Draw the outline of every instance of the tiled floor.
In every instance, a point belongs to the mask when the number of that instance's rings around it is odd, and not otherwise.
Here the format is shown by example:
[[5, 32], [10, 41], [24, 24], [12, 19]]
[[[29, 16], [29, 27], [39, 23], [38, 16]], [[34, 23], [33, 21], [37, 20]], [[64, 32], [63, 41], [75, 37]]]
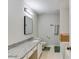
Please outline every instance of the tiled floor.
[[43, 52], [40, 59], [63, 59], [61, 53], [55, 53], [53, 47], [51, 47], [50, 51], [43, 51]]

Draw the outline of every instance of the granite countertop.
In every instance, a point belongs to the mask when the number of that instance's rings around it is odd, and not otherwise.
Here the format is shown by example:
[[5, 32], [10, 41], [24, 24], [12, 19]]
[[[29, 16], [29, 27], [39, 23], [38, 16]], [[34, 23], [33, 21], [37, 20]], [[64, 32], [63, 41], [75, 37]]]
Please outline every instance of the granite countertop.
[[8, 51], [8, 56], [10, 57], [14, 56], [13, 57], [19, 58], [17, 59], [22, 59], [25, 55], [31, 51], [31, 49], [33, 49], [40, 41], [40, 40], [37, 42], [33, 42], [33, 40], [29, 40], [31, 41], [28, 41], [20, 45], [9, 50]]

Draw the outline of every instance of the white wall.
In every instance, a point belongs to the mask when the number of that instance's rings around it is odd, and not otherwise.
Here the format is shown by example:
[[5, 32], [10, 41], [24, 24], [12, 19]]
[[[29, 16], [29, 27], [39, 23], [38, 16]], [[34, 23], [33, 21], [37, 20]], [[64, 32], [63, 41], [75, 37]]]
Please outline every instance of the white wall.
[[59, 43], [58, 39], [59, 40], [58, 36], [55, 36], [54, 40], [52, 42], [52, 39], [48, 39], [47, 36], [49, 36], [49, 33], [50, 29], [49, 31], [50, 24], [57, 25], [55, 24], [59, 24], [59, 18], [60, 20], [59, 15], [60, 14], [41, 14], [40, 16], [39, 14], [38, 21], [38, 33], [39, 37], [43, 40], [41, 41], [45, 41], [49, 44], [47, 45], [55, 44], [59, 44]]
[[37, 14], [34, 14], [33, 19], [33, 36], [36, 37], [38, 36], [38, 18]]
[[[24, 35], [24, 5], [25, 3], [24, 3], [24, 0], [10, 0], [8, 1], [8, 41], [10, 41], [8, 42], [8, 45], [27, 39], [33, 36], [36, 36], [37, 35], [37, 17], [35, 13], [33, 17], [33, 34], [29, 34], [29, 35]], [[33, 35], [34, 34], [34, 35]]]
[[67, 8], [63, 9], [65, 8], [61, 9], [60, 10], [60, 33], [64, 33], [62, 32], [66, 33], [69, 33], [69, 9]]
[[69, 23], [69, 19], [70, 21], [69, 16], [70, 16], [69, 13], [69, 7], [70, 3], [69, 5], [69, 0], [59, 0], [61, 1], [60, 6], [60, 33], [64, 33], [62, 32], [67, 33], [69, 33], [69, 25], [70, 27]]

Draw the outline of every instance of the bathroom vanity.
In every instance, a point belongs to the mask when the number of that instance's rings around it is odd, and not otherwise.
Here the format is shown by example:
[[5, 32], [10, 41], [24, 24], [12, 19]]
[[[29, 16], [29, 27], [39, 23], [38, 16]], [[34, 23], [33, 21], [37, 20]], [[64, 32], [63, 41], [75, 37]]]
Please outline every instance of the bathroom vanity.
[[40, 40], [30, 40], [20, 45], [13, 48], [8, 51], [9, 52], [8, 57], [10, 59], [39, 59], [41, 55], [42, 51], [42, 45]]

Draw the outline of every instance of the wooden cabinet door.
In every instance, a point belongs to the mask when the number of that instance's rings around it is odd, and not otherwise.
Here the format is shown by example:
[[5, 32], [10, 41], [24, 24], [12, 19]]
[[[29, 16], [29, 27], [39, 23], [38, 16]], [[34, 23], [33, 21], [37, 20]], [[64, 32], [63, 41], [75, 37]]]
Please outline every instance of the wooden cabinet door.
[[38, 59], [39, 59], [42, 52], [42, 44], [40, 44], [42, 43], [38, 44]]

